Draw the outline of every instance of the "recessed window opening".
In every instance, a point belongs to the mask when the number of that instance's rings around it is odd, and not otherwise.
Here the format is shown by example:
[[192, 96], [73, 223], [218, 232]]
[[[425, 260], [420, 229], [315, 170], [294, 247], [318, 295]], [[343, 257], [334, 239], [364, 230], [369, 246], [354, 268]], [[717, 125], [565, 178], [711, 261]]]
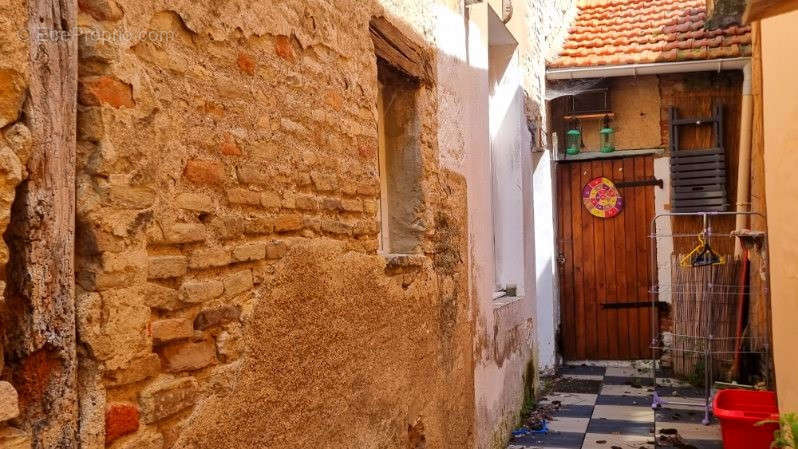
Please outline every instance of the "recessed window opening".
[[492, 199], [495, 291], [494, 298], [523, 296], [524, 286], [524, 212], [522, 178], [522, 151], [529, 143], [525, 125], [524, 100], [517, 42], [495, 12], [489, 7], [489, 124], [492, 182]]
[[421, 126], [418, 111], [417, 100], [419, 85], [417, 81], [403, 74], [381, 59], [378, 59], [378, 79], [379, 83], [378, 104], [379, 160], [380, 194], [379, 220], [381, 224], [380, 233], [380, 248], [382, 252], [392, 254], [404, 254], [420, 252], [420, 241], [424, 230], [423, 223], [423, 195], [421, 185], [423, 170], [420, 135]]

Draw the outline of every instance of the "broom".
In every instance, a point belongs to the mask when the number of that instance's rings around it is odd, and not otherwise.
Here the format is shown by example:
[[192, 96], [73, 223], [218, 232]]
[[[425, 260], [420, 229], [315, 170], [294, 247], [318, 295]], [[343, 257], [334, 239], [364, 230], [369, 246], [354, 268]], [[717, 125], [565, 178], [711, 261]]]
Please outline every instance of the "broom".
[[743, 250], [741, 257], [741, 267], [739, 277], [737, 305], [738, 303], [737, 316], [737, 321], [734, 358], [732, 366], [728, 374], [729, 380], [737, 379], [740, 373], [740, 369], [742, 345], [742, 338], [744, 322], [744, 315], [746, 303], [747, 274], [749, 265], [748, 250]]

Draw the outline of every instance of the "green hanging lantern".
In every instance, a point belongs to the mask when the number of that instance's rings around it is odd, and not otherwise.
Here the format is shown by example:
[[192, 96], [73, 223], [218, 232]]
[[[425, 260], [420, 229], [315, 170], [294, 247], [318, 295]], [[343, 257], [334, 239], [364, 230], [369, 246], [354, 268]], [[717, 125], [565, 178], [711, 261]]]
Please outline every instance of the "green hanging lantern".
[[566, 134], [566, 155], [575, 155], [580, 153], [581, 139], [581, 132], [577, 129], [570, 129]]
[[600, 131], [600, 151], [603, 153], [607, 153], [615, 151], [614, 136], [614, 129], [606, 125]]

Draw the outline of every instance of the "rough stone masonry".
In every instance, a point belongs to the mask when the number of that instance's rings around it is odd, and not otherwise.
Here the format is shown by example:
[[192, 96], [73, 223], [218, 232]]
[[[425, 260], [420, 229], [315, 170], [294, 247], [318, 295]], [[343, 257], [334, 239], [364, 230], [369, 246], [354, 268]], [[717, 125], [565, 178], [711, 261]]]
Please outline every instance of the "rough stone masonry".
[[[472, 447], [473, 434], [473, 326], [467, 284], [465, 180], [437, 164], [437, 95], [433, 85], [420, 84], [416, 100], [420, 125], [423, 207], [415, 211], [420, 237], [411, 257], [378, 257], [377, 70], [368, 22], [384, 12], [372, 1], [236, 1], [211, 4], [191, 1], [79, 0], [75, 249], [78, 423], [73, 447], [122, 449], [278, 447], [317, 448]], [[28, 43], [17, 30], [36, 28], [25, 0], [1, 0], [0, 93], [0, 226], [5, 229], [15, 211], [15, 187], [38, 174], [25, 169], [32, 141], [25, 104], [29, 100]], [[35, 396], [49, 385], [61, 359], [25, 349], [30, 342], [6, 334], [0, 368], [0, 447], [45, 447], [41, 429], [30, 417]], [[39, 325], [36, 314], [21, 306], [3, 319]], [[0, 245], [0, 267], [10, 260], [5, 245]]]
[[[24, 28], [27, 17], [24, 2], [3, 0], [0, 4], [3, 13], [0, 19], [0, 79], [0, 232], [5, 233], [11, 220], [11, 214], [17, 186], [28, 176], [27, 163], [31, 150], [32, 140], [31, 131], [21, 118], [27, 90], [27, 40], [15, 31]], [[20, 415], [20, 399], [17, 389], [9, 380], [5, 354], [8, 353], [4, 339], [0, 337], [0, 373], [4, 373], [0, 381], [0, 447], [12, 449], [31, 447], [29, 433], [8, 424]], [[0, 281], [0, 292], [6, 293], [6, 268], [10, 257], [8, 245], [3, 240], [0, 244], [0, 273], [4, 273]], [[4, 317], [7, 313], [4, 301], [0, 306], [0, 317]], [[0, 323], [0, 330], [5, 330], [6, 323], [4, 319]]]

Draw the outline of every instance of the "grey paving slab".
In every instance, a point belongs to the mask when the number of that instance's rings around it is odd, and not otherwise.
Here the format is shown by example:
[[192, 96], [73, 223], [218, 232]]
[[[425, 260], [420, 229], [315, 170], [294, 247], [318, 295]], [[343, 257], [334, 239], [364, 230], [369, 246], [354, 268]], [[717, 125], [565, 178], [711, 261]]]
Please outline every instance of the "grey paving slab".
[[637, 449], [641, 447], [654, 449], [654, 438], [649, 436], [635, 435], [607, 434], [593, 433], [586, 434], [582, 449], [610, 449], [614, 446], [624, 449]]
[[577, 365], [565, 365], [560, 368], [559, 373], [562, 374], [585, 375], [605, 375], [606, 367], [597, 366]]
[[592, 420], [588, 417], [571, 417], [555, 416], [548, 424], [548, 429], [553, 432], [580, 433], [585, 433], [587, 429], [588, 423]]
[[693, 447], [696, 449], [722, 449], [724, 448], [723, 444], [721, 440], [697, 440], [685, 439], [683, 441], [687, 447]]
[[625, 385], [630, 386], [637, 387], [654, 386], [654, 379], [651, 377], [647, 377], [639, 376], [641, 377], [627, 376], [604, 376], [604, 383], [607, 385]]
[[[554, 384], [555, 391], [562, 392], [572, 392], [593, 394], [597, 394], [600, 392], [603, 382], [603, 376], [579, 375], [583, 378], [574, 378], [578, 375], [563, 375], [556, 380]], [[587, 379], [584, 377], [591, 377], [591, 379]]]
[[604, 384], [600, 391], [601, 395], [635, 396], [646, 396], [651, 395], [654, 391], [654, 387], [634, 387], [627, 385]]
[[626, 435], [651, 436], [653, 439], [655, 427], [653, 422], [639, 422], [622, 420], [594, 418], [590, 420], [587, 429], [588, 433], [609, 434]]
[[722, 438], [720, 426], [716, 423], [709, 425], [704, 425], [700, 423], [679, 422], [656, 422], [657, 435], [661, 433], [663, 429], [675, 430], [683, 440], [719, 441]]
[[554, 415], [557, 416], [579, 418], [591, 418], [593, 411], [593, 405], [563, 405], [558, 409]]
[[562, 377], [574, 379], [586, 380], [595, 381], [602, 381], [604, 376], [602, 375], [580, 374], [571, 374], [565, 373], [567, 374], [562, 374]]
[[[710, 426], [702, 426], [703, 410], [703, 390], [671, 378], [658, 378], [656, 388], [652, 378], [645, 375], [651, 372], [631, 366], [605, 367], [576, 365], [563, 367], [559, 376], [571, 377], [563, 386], [567, 387], [577, 379], [584, 383], [593, 382], [600, 386], [600, 394], [558, 392], [549, 394], [541, 403], [559, 402], [560, 406], [549, 423], [550, 433], [543, 435], [527, 435], [513, 439], [508, 449], [609, 449], [615, 447], [626, 449], [654, 448], [657, 432], [661, 429], [676, 429], [685, 447], [700, 449], [722, 449], [720, 429], [716, 419]], [[656, 410], [650, 408], [654, 388], [664, 399], [672, 402]], [[681, 401], [687, 402], [691, 405], [675, 405]]]
[[655, 418], [658, 423], [667, 422], [680, 422], [700, 424], [704, 416], [704, 412], [703, 408], [676, 408], [664, 407], [656, 410], [655, 413]]
[[631, 406], [609, 405], [598, 405], [594, 407], [592, 418], [597, 419], [603, 419], [622, 420], [647, 423], [654, 423], [654, 410], [650, 407], [645, 405]]
[[686, 387], [662, 386], [658, 385], [655, 388], [658, 394], [662, 396], [680, 397], [691, 398], [704, 398], [704, 391], [705, 390], [690, 386]]
[[582, 393], [565, 393], [555, 392], [549, 394], [540, 401], [543, 404], [558, 402], [562, 405], [587, 405], [591, 406], [595, 404], [597, 396], [596, 394]]
[[513, 439], [510, 444], [511, 449], [514, 446], [523, 448], [548, 449], [581, 449], [585, 434], [582, 432], [551, 432], [545, 435], [527, 435]]
[[650, 405], [652, 401], [652, 397], [650, 394], [646, 396], [636, 395], [610, 395], [600, 394], [596, 401], [596, 405], [614, 405], [635, 406], [639, 405], [644, 406]]
[[630, 366], [624, 367], [608, 367], [606, 370], [605, 375], [609, 376], [630, 377], [651, 377], [652, 373], [650, 368]]

